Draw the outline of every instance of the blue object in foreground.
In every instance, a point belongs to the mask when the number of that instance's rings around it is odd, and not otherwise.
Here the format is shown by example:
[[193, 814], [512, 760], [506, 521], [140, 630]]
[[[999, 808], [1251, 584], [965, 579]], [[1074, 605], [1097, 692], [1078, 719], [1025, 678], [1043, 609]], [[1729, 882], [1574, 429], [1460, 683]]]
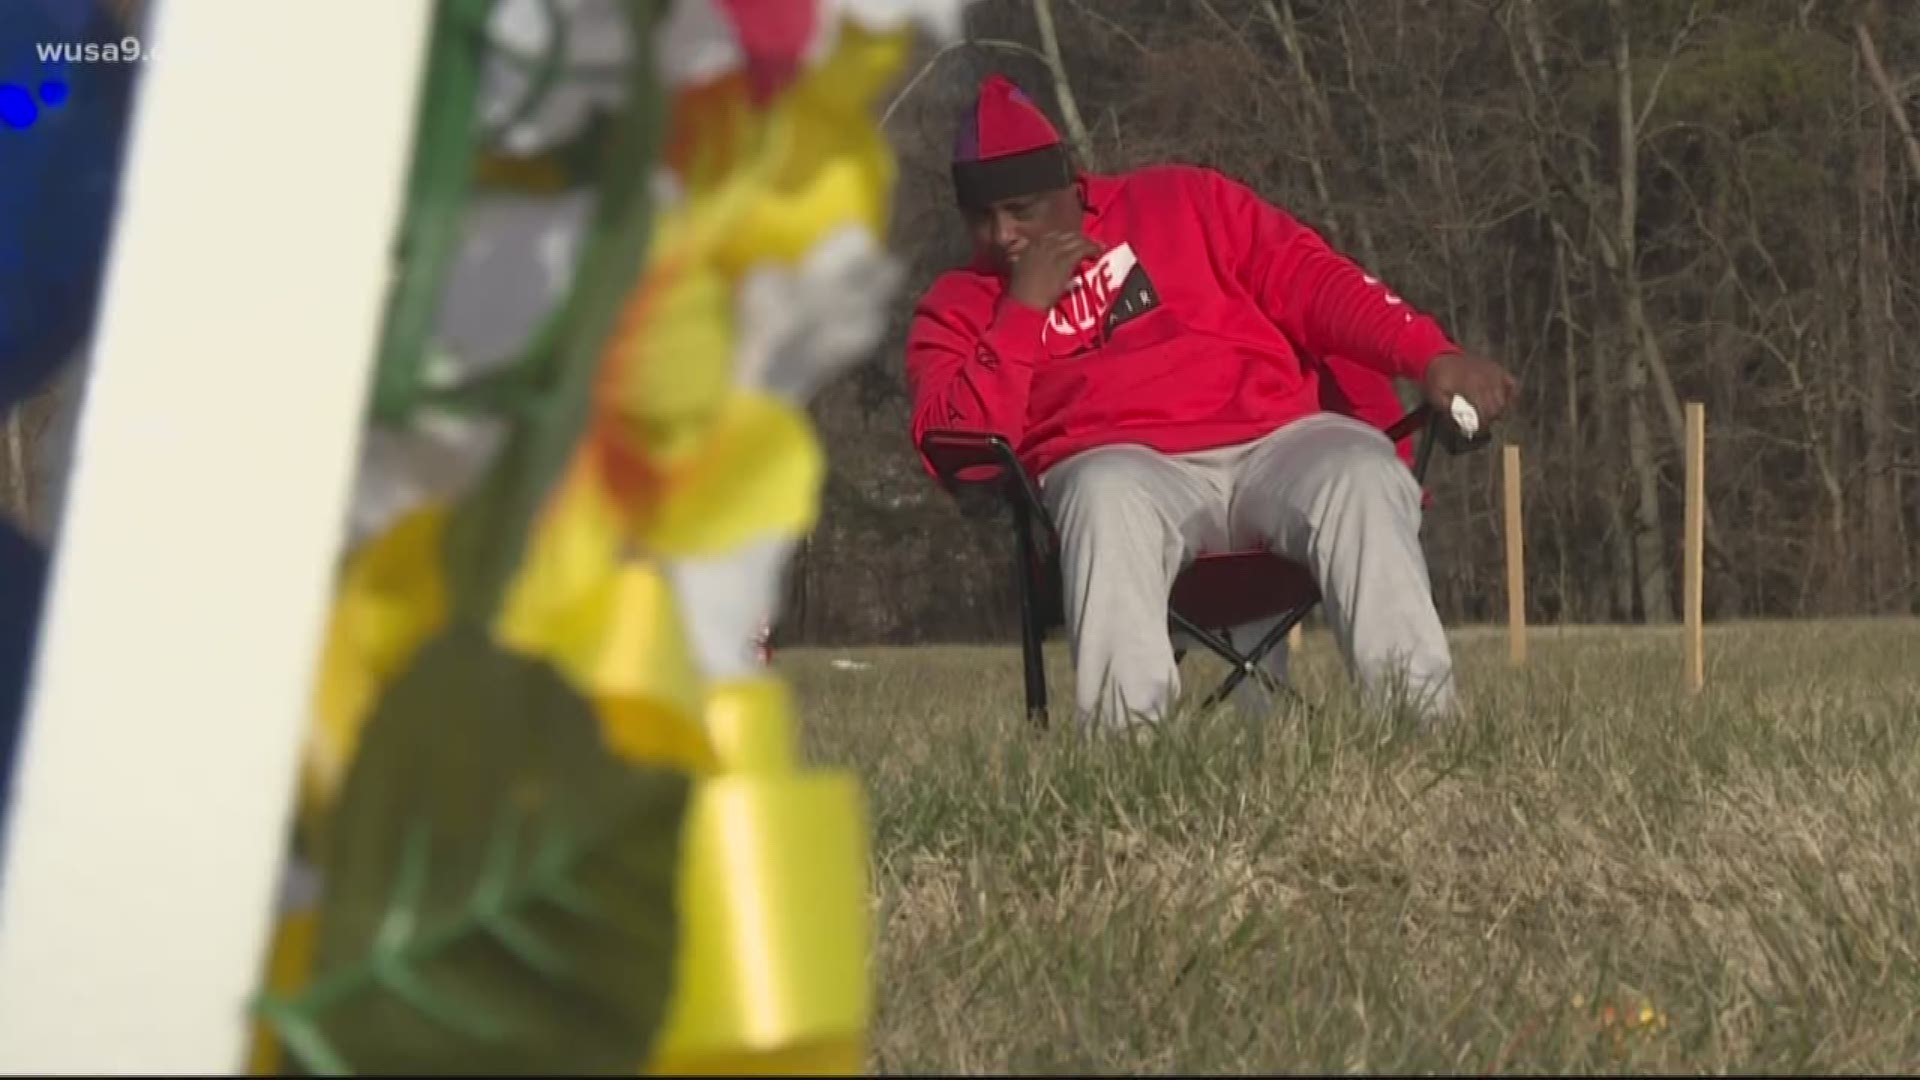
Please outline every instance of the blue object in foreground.
[[132, 89], [139, 65], [123, 63], [64, 64], [42, 61], [37, 46], [51, 41], [112, 42], [125, 34], [104, 4], [89, 0], [0, 0], [6, 14], [0, 20], [0, 408], [40, 389], [84, 341], [93, 321], [113, 212]]
[[0, 520], [0, 824], [4, 823], [19, 735], [25, 709], [26, 689], [31, 673], [48, 561], [40, 546]]
[[[0, 191], [0, 415], [20, 399], [41, 389], [83, 346], [93, 322], [117, 191], [136, 65], [107, 63], [65, 65], [42, 62], [37, 46], [49, 42], [119, 41], [125, 30], [100, 0], [0, 0]], [[39, 545], [0, 519], [0, 821], [4, 820], [43, 603], [47, 556]]]

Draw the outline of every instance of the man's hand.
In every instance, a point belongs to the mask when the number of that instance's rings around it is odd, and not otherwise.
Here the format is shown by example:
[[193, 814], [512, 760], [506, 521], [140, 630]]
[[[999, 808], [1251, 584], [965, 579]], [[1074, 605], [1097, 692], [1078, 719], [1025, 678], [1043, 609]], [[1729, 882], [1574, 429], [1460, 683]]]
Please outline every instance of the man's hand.
[[1451, 415], [1451, 403], [1455, 394], [1465, 398], [1475, 409], [1483, 426], [1491, 423], [1507, 412], [1517, 394], [1518, 382], [1495, 361], [1466, 353], [1451, 353], [1434, 358], [1428, 367], [1425, 378], [1425, 397], [1429, 406], [1443, 416]]
[[1068, 288], [1081, 262], [1101, 253], [1100, 246], [1080, 233], [1052, 233], [1030, 243], [1015, 260], [1008, 291], [1015, 300], [1026, 306], [1042, 312], [1050, 310]]

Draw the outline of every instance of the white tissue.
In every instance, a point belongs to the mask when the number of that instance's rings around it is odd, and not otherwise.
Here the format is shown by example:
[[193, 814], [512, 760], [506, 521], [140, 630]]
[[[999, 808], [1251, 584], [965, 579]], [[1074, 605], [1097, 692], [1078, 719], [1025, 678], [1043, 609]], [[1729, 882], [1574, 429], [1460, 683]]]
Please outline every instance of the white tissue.
[[1450, 408], [1452, 418], [1462, 434], [1469, 438], [1476, 435], [1480, 427], [1480, 418], [1474, 406], [1462, 396], [1457, 394], [1452, 397]]

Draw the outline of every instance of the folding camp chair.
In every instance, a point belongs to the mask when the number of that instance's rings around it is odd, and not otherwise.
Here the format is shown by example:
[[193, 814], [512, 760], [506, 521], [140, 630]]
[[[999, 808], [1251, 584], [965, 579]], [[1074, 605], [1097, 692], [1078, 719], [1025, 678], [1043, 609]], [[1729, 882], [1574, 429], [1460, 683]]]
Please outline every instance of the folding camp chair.
[[[1204, 708], [1220, 702], [1250, 676], [1274, 693], [1285, 691], [1259, 663], [1321, 600], [1319, 588], [1306, 567], [1262, 548], [1201, 553], [1176, 577], [1169, 594], [1169, 632], [1180, 631], [1225, 660], [1232, 670], [1205, 700]], [[992, 433], [936, 428], [925, 433], [919, 446], [945, 489], [957, 496], [963, 489], [997, 489], [1010, 510], [1015, 540], [1027, 714], [1043, 728], [1049, 720], [1042, 646], [1048, 630], [1065, 625], [1058, 533], [1035, 484], [1004, 437]], [[1437, 442], [1456, 454], [1485, 445], [1490, 439], [1485, 428], [1469, 440], [1449, 421], [1422, 404], [1385, 429], [1396, 446], [1425, 429], [1412, 463], [1416, 479], [1424, 484], [1429, 458]], [[1276, 616], [1278, 621], [1245, 653], [1231, 644], [1231, 628]]]

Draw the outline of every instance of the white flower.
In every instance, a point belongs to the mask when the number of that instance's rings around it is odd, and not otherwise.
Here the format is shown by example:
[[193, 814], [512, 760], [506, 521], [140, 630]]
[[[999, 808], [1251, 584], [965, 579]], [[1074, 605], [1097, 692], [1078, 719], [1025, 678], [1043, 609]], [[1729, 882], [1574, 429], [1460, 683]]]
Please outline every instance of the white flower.
[[723, 681], [744, 678], [759, 672], [758, 636], [779, 608], [785, 570], [798, 541], [787, 536], [755, 540], [721, 556], [668, 559], [663, 566], [683, 612], [688, 644], [708, 680]]
[[470, 202], [464, 219], [460, 247], [449, 271], [435, 325], [437, 344], [447, 355], [446, 377], [464, 378], [515, 359], [571, 285], [577, 257], [593, 208], [593, 192], [581, 190], [556, 195], [480, 192]]
[[[617, 109], [626, 99], [626, 62], [631, 44], [619, 0], [502, 0], [494, 8], [487, 30], [490, 47], [484, 61], [480, 105], [482, 120], [491, 127], [508, 122], [534, 88], [536, 75], [553, 44], [555, 32], [563, 33], [562, 71], [533, 112], [505, 130], [505, 148], [517, 155], [533, 155], [560, 145], [579, 134], [595, 108]], [[548, 16], [549, 1], [561, 17], [559, 27]]]
[[888, 305], [903, 277], [899, 263], [880, 248], [867, 228], [849, 225], [826, 236], [811, 249], [797, 268], [770, 263], [757, 267], [742, 280], [736, 310], [735, 380], [739, 385], [763, 390], [803, 406], [821, 386], [876, 347], [887, 328]]
[[359, 472], [351, 505], [346, 546], [350, 550], [384, 532], [406, 514], [430, 502], [456, 496], [473, 484], [499, 447], [502, 431], [499, 422], [424, 414], [404, 431], [375, 426], [366, 430], [360, 450]]
[[712, 0], [677, 0], [656, 33], [655, 60], [663, 83], [672, 87], [711, 81], [734, 71], [744, 63], [744, 55], [727, 16]]
[[[450, 269], [435, 323], [434, 343], [422, 379], [431, 388], [464, 382], [516, 358], [572, 282], [576, 255], [591, 209], [591, 194], [582, 192], [556, 196], [479, 193], [470, 205], [461, 246]], [[496, 419], [453, 416], [423, 408], [406, 427], [371, 426], [364, 438], [348, 529], [349, 548], [381, 532], [403, 515], [425, 503], [459, 497], [479, 476], [501, 445], [504, 424]]]

